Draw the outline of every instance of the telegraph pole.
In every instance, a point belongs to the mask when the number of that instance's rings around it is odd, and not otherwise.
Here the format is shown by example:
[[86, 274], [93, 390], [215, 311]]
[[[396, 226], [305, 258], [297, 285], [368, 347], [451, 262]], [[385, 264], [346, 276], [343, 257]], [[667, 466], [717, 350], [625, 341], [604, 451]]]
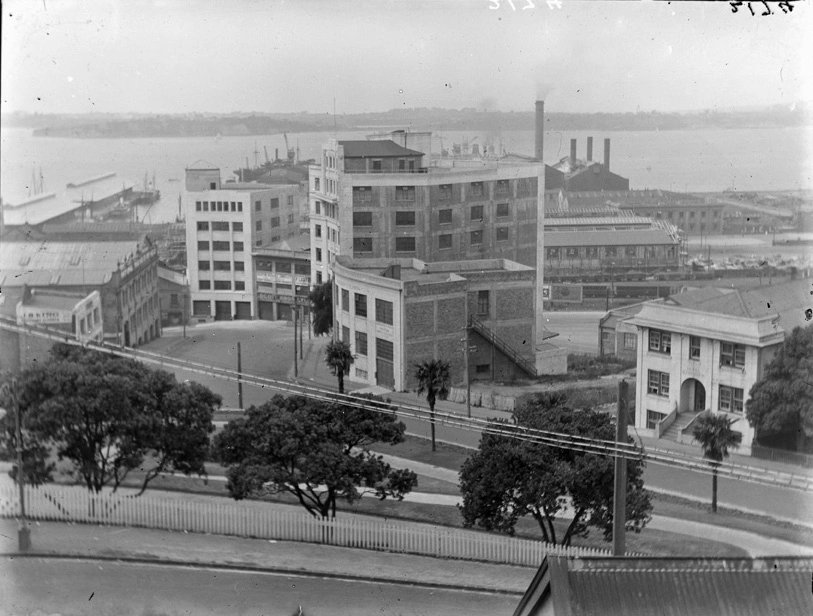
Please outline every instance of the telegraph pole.
[[294, 334], [294, 362], [295, 378], [299, 377], [298, 376], [298, 368], [297, 345], [297, 312], [295, 304], [293, 307]]
[[[627, 459], [617, 453], [614, 457], [614, 487], [613, 510], [613, 556], [624, 556], [625, 552], [626, 493], [627, 481]], [[627, 436], [627, 420], [628, 384], [626, 380], [621, 380], [618, 385], [617, 419], [616, 426], [616, 442], [626, 444]]]
[[[18, 525], [18, 548], [20, 552], [27, 552], [31, 545], [30, 538], [30, 530], [27, 523], [25, 508], [24, 475], [23, 456], [22, 423], [21, 411], [17, 394], [18, 383], [16, 378], [2, 388], [9, 402], [13, 408], [8, 410], [9, 413], [14, 412], [16, 425], [16, 456], [17, 460], [16, 479], [19, 489], [20, 515]], [[1, 416], [7, 411], [2, 411]]]
[[238, 403], [238, 407], [242, 410], [244, 409], [243, 402], [242, 372], [241, 363], [241, 344], [238, 340], [237, 345], [237, 367]]
[[471, 418], [471, 383], [469, 369], [469, 352], [477, 347], [469, 347], [468, 333], [469, 327], [464, 325], [463, 329], [464, 335], [461, 341], [463, 343], [463, 347], [462, 351], [464, 356], [464, 378], [466, 385], [466, 397], [467, 417]]
[[301, 306], [296, 306], [297, 311], [303, 311], [300, 319], [299, 334], [299, 359], [302, 360], [303, 358], [303, 333], [304, 315], [304, 311]]

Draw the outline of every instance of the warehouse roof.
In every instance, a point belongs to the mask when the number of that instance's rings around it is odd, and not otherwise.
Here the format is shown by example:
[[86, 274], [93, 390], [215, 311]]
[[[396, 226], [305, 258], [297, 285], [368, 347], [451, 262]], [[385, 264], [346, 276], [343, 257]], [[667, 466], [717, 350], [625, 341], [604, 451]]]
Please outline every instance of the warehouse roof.
[[350, 141], [340, 141], [339, 145], [343, 146], [344, 150], [344, 156], [347, 158], [376, 157], [417, 156], [423, 156], [424, 153], [403, 147], [390, 140], [352, 140]]
[[139, 242], [134, 240], [125, 241], [73, 242], [61, 242], [47, 240], [40, 242], [0, 242], [0, 286], [21, 286], [25, 284], [32, 286], [67, 285], [98, 285], [108, 283], [119, 264], [138, 251]]
[[546, 248], [567, 247], [610, 246], [666, 245], [677, 245], [678, 241], [664, 229], [657, 228], [653, 229], [613, 230], [597, 230], [557, 231], [544, 234], [544, 244]]

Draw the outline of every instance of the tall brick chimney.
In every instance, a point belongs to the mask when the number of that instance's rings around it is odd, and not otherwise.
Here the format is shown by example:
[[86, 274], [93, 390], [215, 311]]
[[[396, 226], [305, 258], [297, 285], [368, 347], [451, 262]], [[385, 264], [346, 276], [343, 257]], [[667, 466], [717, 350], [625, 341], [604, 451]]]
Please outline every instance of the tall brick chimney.
[[577, 139], [573, 138], [575, 139], [571, 139], [570, 146], [570, 157], [571, 167], [574, 167], [576, 163], [577, 149]]
[[605, 171], [610, 171], [610, 139], [605, 137], [604, 144], [604, 163]]
[[536, 159], [541, 161], [543, 157], [544, 129], [544, 101], [538, 100], [535, 105], [535, 109], [536, 113], [535, 118], [535, 153], [534, 155]]
[[586, 157], [587, 161], [592, 161], [593, 139], [593, 137], [589, 136], [591, 137], [587, 137], [587, 150]]

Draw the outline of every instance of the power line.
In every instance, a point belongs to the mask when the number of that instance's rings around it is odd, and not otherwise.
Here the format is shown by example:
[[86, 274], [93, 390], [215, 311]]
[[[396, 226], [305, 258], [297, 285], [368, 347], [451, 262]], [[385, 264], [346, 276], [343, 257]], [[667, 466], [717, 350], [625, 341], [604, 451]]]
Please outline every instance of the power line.
[[[322, 387], [238, 372], [231, 369], [185, 359], [175, 358], [159, 353], [104, 343], [83, 344], [60, 331], [41, 326], [20, 326], [7, 317], [0, 317], [0, 328], [75, 346], [82, 346], [117, 356], [235, 382], [239, 379], [247, 385], [311, 399], [379, 412], [394, 413], [401, 417], [430, 422], [429, 410], [419, 406], [363, 399], [349, 394], [340, 394]], [[686, 470], [710, 476], [715, 472], [704, 458], [656, 448], [644, 448], [638, 445], [541, 430], [528, 427], [436, 411], [435, 418], [441, 424], [472, 432], [506, 437], [521, 441], [586, 453], [611, 457], [618, 456]], [[727, 462], [717, 465], [717, 474], [741, 481], [789, 488], [813, 493], [813, 478], [806, 476]]]

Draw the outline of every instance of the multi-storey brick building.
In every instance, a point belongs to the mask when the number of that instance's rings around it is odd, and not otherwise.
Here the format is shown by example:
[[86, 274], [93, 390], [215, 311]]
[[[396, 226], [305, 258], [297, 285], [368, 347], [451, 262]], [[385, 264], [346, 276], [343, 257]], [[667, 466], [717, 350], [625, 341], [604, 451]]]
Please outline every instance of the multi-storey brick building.
[[197, 320], [214, 318], [218, 320], [257, 318], [259, 312], [254, 285], [255, 279], [252, 250], [272, 245], [286, 239], [300, 236], [300, 216], [297, 195], [299, 188], [294, 185], [267, 186], [254, 183], [230, 183], [221, 185], [219, 169], [186, 169], [187, 208], [186, 217], [186, 235], [188, 270], [193, 316]]
[[[533, 304], [537, 321], [535, 331], [542, 333], [542, 241], [541, 230], [544, 218], [543, 198], [544, 194], [544, 167], [541, 161], [504, 162], [491, 160], [429, 159], [428, 153], [410, 149], [389, 140], [347, 141], [330, 140], [323, 150], [320, 159], [310, 170], [311, 192], [311, 279], [317, 285], [331, 276], [331, 265], [338, 255], [357, 258], [416, 258], [430, 263], [498, 258], [509, 259], [536, 269], [536, 290]], [[536, 361], [541, 372], [546, 370], [543, 358], [540, 354]], [[539, 351], [541, 338], [532, 345]]]
[[449, 363], [452, 383], [463, 383], [467, 375], [473, 380], [509, 380], [535, 374], [534, 315], [535, 272], [533, 268], [503, 259], [427, 263], [411, 258], [355, 259], [339, 256], [334, 263], [335, 333], [351, 345], [355, 360], [348, 379], [402, 391], [415, 387], [414, 364], [437, 358]]

